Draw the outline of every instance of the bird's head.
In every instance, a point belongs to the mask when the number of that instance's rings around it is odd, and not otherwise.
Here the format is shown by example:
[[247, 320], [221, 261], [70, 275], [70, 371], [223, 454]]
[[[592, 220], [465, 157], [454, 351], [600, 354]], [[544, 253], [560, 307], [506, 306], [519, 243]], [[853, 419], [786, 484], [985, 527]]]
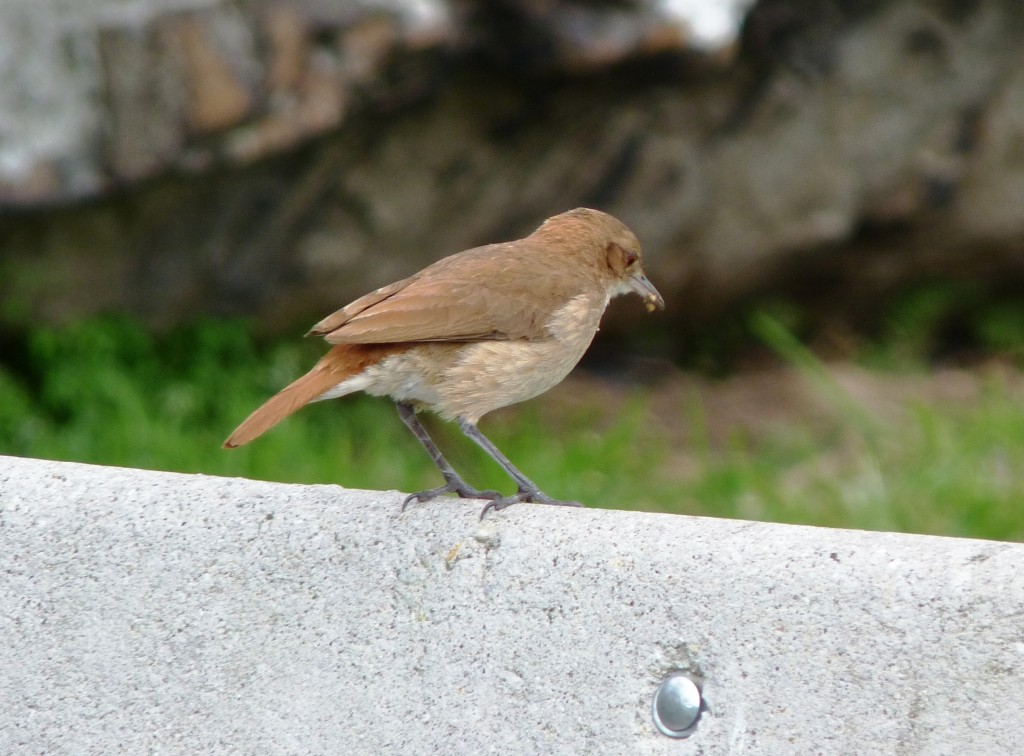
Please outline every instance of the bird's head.
[[648, 310], [665, 309], [664, 299], [647, 277], [643, 269], [643, 257], [640, 244], [634, 233], [623, 223], [607, 213], [587, 208], [578, 208], [548, 219], [537, 232], [577, 239], [583, 238], [589, 241], [588, 256], [595, 255], [596, 269], [608, 287], [611, 296], [636, 292], [643, 300]]
[[652, 312], [656, 309], [664, 309], [665, 303], [662, 296], [646, 276], [642, 266], [642, 252], [638, 239], [623, 225], [625, 233], [616, 235], [609, 239], [605, 246], [608, 266], [613, 276], [612, 296], [634, 292], [642, 298], [648, 311]]

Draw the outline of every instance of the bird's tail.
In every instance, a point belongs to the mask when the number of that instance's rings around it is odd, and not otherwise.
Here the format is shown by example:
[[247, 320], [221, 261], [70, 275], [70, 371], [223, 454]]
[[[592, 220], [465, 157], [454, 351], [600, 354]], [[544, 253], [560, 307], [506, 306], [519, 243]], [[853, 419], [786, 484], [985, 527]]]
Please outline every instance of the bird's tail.
[[[287, 386], [264, 403], [236, 428], [223, 444], [224, 448], [234, 448], [250, 442], [307, 404], [319, 398], [326, 392], [362, 372], [369, 365], [378, 361], [385, 355], [377, 345], [340, 345], [332, 348], [310, 371]], [[356, 391], [359, 387], [353, 387], [350, 391]]]

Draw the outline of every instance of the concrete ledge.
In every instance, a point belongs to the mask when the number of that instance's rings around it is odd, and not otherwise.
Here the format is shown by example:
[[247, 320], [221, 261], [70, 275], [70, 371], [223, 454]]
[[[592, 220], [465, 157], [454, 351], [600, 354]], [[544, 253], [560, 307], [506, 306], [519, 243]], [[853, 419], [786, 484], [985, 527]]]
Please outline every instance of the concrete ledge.
[[[518, 506], [478, 523], [478, 504], [446, 500], [399, 513], [400, 494], [264, 483], [0, 457], [0, 753], [402, 753], [684, 754], [755, 753], [1020, 753], [1024, 737], [1024, 545], [820, 529], [649, 514]], [[676, 668], [702, 678], [707, 709], [691, 739], [671, 741], [652, 728], [649, 705], [658, 682]]]

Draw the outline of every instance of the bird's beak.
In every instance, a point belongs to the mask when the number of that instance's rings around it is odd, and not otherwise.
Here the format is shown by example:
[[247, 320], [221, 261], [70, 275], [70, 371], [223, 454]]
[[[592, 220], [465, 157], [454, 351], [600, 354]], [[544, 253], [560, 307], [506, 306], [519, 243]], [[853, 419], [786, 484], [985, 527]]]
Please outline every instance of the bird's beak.
[[656, 309], [665, 309], [665, 303], [663, 297], [649, 280], [643, 272], [638, 271], [631, 275], [628, 282], [630, 289], [639, 295], [643, 300], [649, 312], [653, 312]]

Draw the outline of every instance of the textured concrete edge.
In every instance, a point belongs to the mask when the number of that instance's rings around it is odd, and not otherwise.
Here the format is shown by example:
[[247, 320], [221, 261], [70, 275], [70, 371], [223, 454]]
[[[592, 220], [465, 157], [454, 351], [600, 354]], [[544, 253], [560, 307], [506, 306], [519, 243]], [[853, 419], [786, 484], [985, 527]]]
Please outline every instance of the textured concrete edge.
[[[493, 531], [502, 520], [528, 518], [531, 531], [548, 515], [555, 516], [565, 512], [576, 512], [576, 516], [634, 520], [662, 529], [680, 527], [744, 532], [768, 549], [783, 548], [779, 535], [789, 534], [812, 538], [825, 533], [857, 539], [878, 539], [890, 545], [928, 545], [941, 551], [944, 545], [976, 545], [983, 548], [1018, 550], [1024, 560], [1024, 544], [972, 538], [838, 528], [624, 509], [547, 507], [529, 504], [516, 505], [504, 511], [479, 517], [482, 501], [462, 500], [452, 497], [438, 499], [428, 504], [410, 504], [406, 511], [401, 505], [408, 493], [390, 489], [351, 489], [335, 484], [286, 483], [241, 477], [178, 472], [26, 457], [0, 455], [0, 508], [10, 502], [11, 493], [17, 494], [18, 482], [33, 479], [44, 486], [47, 479], [80, 483], [77, 493], [91, 490], [91, 483], [103, 481], [132, 495], [139, 495], [154, 488], [191, 493], [207, 487], [223, 500], [232, 494], [242, 498], [252, 493], [262, 497], [275, 493], [281, 494], [283, 504], [299, 500], [307, 493], [318, 493], [317, 501], [334, 498], [360, 509], [360, 516], [377, 517], [386, 526], [416, 512], [430, 515], [434, 525], [451, 525], [477, 536]], [[55, 504], [67, 504], [69, 499], [55, 500]]]
[[[0, 752], [66, 752], [77, 749], [180, 752], [334, 753], [428, 752], [619, 753], [1011, 752], [1024, 736], [1019, 710], [1024, 707], [1024, 545], [612, 511], [517, 506], [479, 522], [476, 502], [437, 502], [399, 513], [400, 495], [0, 457], [0, 650]], [[653, 690], [664, 676], [680, 669], [702, 683], [707, 709], [691, 740], [672, 741], [653, 730], [650, 713]]]

